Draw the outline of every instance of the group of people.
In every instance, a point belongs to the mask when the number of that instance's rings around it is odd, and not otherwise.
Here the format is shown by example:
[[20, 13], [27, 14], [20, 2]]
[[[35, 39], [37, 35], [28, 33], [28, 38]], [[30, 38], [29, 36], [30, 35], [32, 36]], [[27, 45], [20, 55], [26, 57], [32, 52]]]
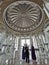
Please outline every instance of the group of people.
[[30, 62], [29, 55], [29, 50], [31, 51], [31, 54], [32, 60], [36, 60], [35, 50], [33, 45], [31, 45], [31, 49], [29, 49], [29, 46], [28, 48], [27, 44], [24, 44], [22, 51], [22, 59], [25, 60], [28, 64]]

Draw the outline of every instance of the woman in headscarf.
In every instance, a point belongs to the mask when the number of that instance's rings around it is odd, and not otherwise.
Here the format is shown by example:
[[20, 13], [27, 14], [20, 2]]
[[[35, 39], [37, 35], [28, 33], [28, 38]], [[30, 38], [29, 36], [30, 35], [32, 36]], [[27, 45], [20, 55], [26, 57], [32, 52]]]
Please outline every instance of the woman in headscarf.
[[26, 43], [25, 48], [25, 59], [28, 64], [29, 62], [29, 49]]
[[31, 56], [33, 61], [36, 61], [36, 57], [35, 50], [33, 44], [31, 46]]
[[23, 45], [22, 52], [22, 59], [25, 60], [25, 47]]

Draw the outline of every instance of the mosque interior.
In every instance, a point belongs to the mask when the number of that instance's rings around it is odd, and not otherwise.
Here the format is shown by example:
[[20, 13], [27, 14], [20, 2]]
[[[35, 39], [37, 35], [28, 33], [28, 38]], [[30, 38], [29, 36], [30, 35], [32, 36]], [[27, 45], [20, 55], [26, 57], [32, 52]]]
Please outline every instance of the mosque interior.
[[[0, 65], [49, 65], [49, 0], [0, 0]], [[30, 62], [29, 64], [22, 60], [22, 49], [25, 43], [28, 45], [28, 46], [30, 50], [31, 46], [32, 43], [35, 49], [36, 58], [36, 62], [32, 63], [31, 53], [29, 49], [29, 56]]]

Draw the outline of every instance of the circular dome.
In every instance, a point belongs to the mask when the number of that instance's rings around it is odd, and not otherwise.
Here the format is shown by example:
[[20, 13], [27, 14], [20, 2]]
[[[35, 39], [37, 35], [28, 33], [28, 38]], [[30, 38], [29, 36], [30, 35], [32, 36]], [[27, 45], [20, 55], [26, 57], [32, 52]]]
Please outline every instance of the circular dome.
[[44, 17], [44, 13], [40, 6], [35, 3], [28, 1], [17, 1], [13, 3], [8, 6], [5, 10], [3, 16], [4, 20], [8, 26], [9, 27], [15, 31], [20, 32], [25, 32], [23, 33], [27, 32], [30, 32], [36, 29], [42, 22]]

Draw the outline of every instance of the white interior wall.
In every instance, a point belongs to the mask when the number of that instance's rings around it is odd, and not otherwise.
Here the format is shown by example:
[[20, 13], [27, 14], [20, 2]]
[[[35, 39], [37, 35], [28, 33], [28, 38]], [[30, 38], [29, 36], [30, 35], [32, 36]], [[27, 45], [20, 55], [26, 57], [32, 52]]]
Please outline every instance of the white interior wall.
[[49, 2], [45, 1], [44, 0], [43, 8], [48, 18], [49, 18]]

